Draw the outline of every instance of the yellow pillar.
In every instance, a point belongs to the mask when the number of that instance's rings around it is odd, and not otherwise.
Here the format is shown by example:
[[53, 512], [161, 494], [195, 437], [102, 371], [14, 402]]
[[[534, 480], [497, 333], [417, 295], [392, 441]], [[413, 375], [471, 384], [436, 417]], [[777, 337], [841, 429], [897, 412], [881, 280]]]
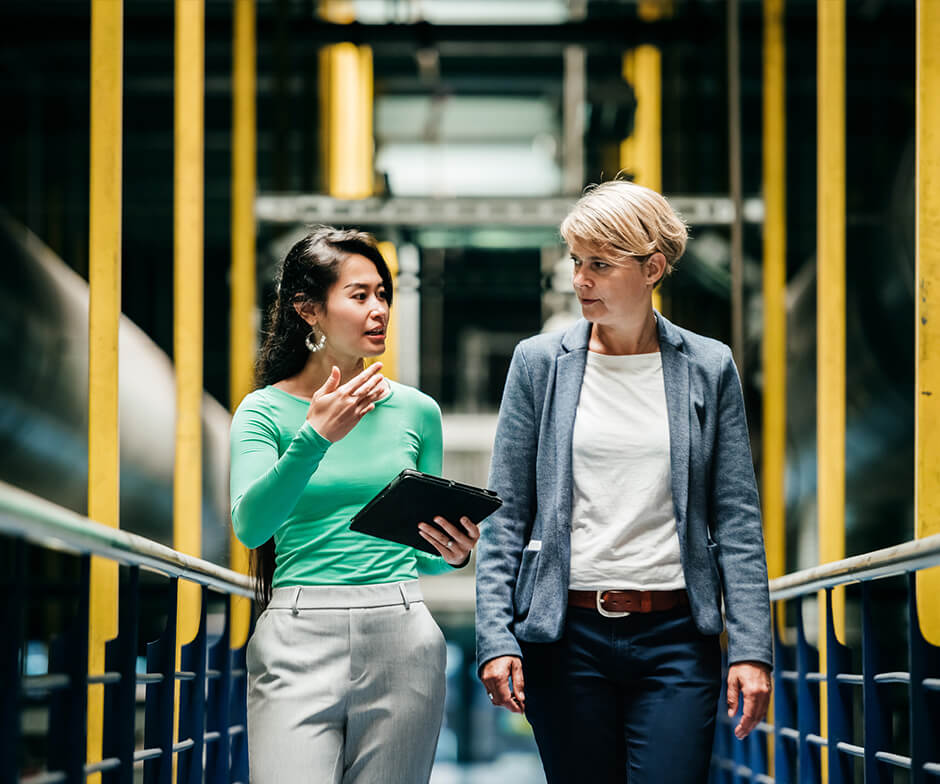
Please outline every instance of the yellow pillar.
[[762, 344], [764, 388], [763, 405], [763, 468], [762, 472], [763, 518], [769, 577], [773, 579], [785, 574], [785, 500], [784, 496], [786, 417], [786, 179], [784, 0], [764, 0], [763, 99], [763, 192], [765, 207], [763, 261], [764, 326]]
[[[764, 320], [762, 342], [763, 378], [762, 493], [764, 535], [769, 578], [773, 579], [785, 574], [786, 357], [786, 148], [784, 0], [764, 0], [763, 79], [763, 192], [765, 206], [763, 260], [763, 286]], [[766, 745], [772, 772], [774, 763], [774, 743], [769, 735]], [[782, 613], [776, 618], [782, 627]]]
[[[940, 5], [934, 0], [918, 0], [916, 22], [916, 235], [915, 241], [917, 296], [916, 330], [915, 481], [915, 534], [918, 538], [940, 533], [940, 314], [934, 316], [940, 289], [940, 52], [936, 43], [940, 40]], [[940, 645], [940, 566], [920, 572], [917, 577], [918, 608], [922, 633], [932, 645]]]
[[[201, 556], [202, 445], [201, 432], [201, 403], [203, 391], [203, 255], [204, 193], [203, 163], [204, 135], [204, 0], [176, 0], [175, 21], [174, 200], [174, 359], [176, 375], [176, 432], [174, 482], [174, 548], [190, 555]], [[190, 642], [198, 631], [200, 604], [200, 587], [194, 583], [179, 581], [176, 663], [179, 668], [181, 645]], [[179, 684], [176, 686], [176, 716], [178, 721]]]
[[336, 198], [353, 199], [371, 197], [373, 190], [373, 86], [372, 53], [370, 47], [342, 43], [322, 48], [320, 55], [320, 85], [325, 181], [326, 191]]
[[[845, 0], [818, 0], [818, 68], [817, 257], [817, 445], [818, 467], [818, 542], [820, 563], [835, 561], [845, 557], [845, 354], [846, 350], [845, 301]], [[844, 589], [835, 589], [833, 593], [833, 617], [837, 635], [844, 640]], [[819, 634], [820, 670], [825, 673], [826, 640], [824, 592], [819, 592]], [[821, 690], [821, 734], [827, 735], [827, 707], [825, 690]], [[827, 759], [822, 754], [824, 780], [828, 778]]]
[[[256, 235], [254, 211], [256, 184], [256, 29], [254, 0], [236, 0], [234, 8], [233, 59], [233, 104], [231, 241], [232, 245], [230, 327], [230, 407], [233, 412], [244, 397], [253, 387], [256, 346]], [[250, 621], [250, 600], [243, 597], [232, 597], [232, 617], [231, 644], [236, 647], [242, 646], [247, 638]], [[230, 540], [230, 566], [234, 571], [248, 573], [248, 551], [232, 533]]]
[[[633, 132], [628, 138], [622, 141], [620, 149], [620, 168], [632, 172], [634, 181], [658, 192], [662, 192], [661, 113], [661, 53], [657, 46], [642, 45], [626, 53], [623, 58], [623, 78], [633, 86], [636, 102]], [[641, 0], [638, 7], [639, 17], [645, 21], [653, 21], [671, 13], [671, 0]], [[654, 305], [658, 310], [662, 309], [661, 293], [658, 288], [653, 294]]]
[[[319, 54], [319, 74], [322, 157], [325, 189], [331, 196], [342, 199], [357, 199], [370, 197], [374, 191], [373, 76], [372, 48], [346, 43], [323, 47]], [[338, 24], [351, 23], [355, 17], [352, 3], [347, 0], [321, 0], [319, 12], [323, 18]], [[394, 379], [398, 372], [396, 322], [394, 308], [391, 314], [386, 352], [379, 358], [383, 363], [383, 374]], [[379, 246], [392, 274], [393, 282], [397, 282], [397, 256], [393, 243], [383, 242]]]
[[[386, 350], [383, 355], [379, 358], [383, 364], [382, 375], [397, 381], [399, 373], [399, 357], [398, 320], [394, 306], [390, 312], [390, 316], [387, 331]], [[397, 283], [399, 268], [397, 252], [394, 242], [379, 242], [379, 249], [389, 268], [393, 282]]]
[[[121, 285], [123, 2], [93, 0], [91, 7], [89, 285], [88, 517], [99, 523], [119, 527], [119, 472], [118, 343]], [[91, 558], [89, 622], [89, 675], [104, 673], [106, 641], [117, 634], [118, 567], [115, 562], [95, 557]], [[88, 689], [86, 760], [91, 763], [101, 761], [102, 747], [104, 685], [93, 685]], [[87, 779], [92, 784], [101, 780], [98, 773]]]
[[[373, 194], [373, 65], [371, 48], [346, 42], [321, 48], [319, 55], [320, 89], [321, 144], [326, 191], [332, 196], [343, 199], [365, 198]], [[319, 11], [321, 17], [334, 23], [345, 24], [354, 21], [354, 10], [350, 0], [321, 0]]]

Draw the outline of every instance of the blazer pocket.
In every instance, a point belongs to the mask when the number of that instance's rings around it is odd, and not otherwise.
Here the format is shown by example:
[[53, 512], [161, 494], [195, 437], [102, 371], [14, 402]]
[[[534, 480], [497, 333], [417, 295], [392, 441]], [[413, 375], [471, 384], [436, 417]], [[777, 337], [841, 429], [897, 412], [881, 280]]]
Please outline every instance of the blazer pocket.
[[540, 553], [540, 549], [534, 549], [530, 547], [523, 551], [520, 567], [517, 576], [513, 598], [514, 617], [519, 620], [528, 613], [534, 590]]

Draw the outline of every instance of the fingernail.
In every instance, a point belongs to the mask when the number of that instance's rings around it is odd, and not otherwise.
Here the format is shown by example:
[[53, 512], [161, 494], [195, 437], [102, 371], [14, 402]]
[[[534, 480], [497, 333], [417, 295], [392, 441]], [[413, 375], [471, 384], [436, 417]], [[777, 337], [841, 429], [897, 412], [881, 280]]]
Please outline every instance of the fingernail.
[[434, 521], [440, 524], [441, 523], [443, 523], [443, 518], [439, 516], [434, 517]]

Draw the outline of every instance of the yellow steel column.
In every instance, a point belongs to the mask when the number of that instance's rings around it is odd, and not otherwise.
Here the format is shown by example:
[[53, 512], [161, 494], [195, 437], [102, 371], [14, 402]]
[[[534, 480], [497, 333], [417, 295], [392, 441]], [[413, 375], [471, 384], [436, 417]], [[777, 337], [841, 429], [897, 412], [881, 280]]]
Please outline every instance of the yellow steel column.
[[321, 87], [321, 115], [323, 119], [326, 185], [329, 194], [338, 198], [352, 199], [369, 197], [373, 193], [372, 56], [370, 47], [342, 43], [323, 48], [320, 53]]
[[[89, 289], [88, 518], [117, 528], [119, 524], [119, 496], [118, 343], [121, 285], [123, 1], [93, 0], [91, 10]], [[104, 643], [117, 634], [118, 567], [115, 562], [95, 557], [91, 559], [89, 623], [89, 674], [104, 673]], [[86, 760], [91, 763], [102, 760], [103, 707], [104, 685], [92, 685], [88, 690]], [[100, 773], [87, 778], [91, 784], [100, 781]]]
[[765, 205], [763, 273], [764, 326], [762, 344], [764, 386], [763, 407], [763, 467], [762, 476], [764, 528], [769, 577], [773, 579], [785, 574], [785, 510], [784, 503], [786, 395], [786, 190], [785, 77], [784, 0], [764, 0], [763, 101], [763, 193]]
[[[396, 315], [396, 310], [393, 306], [390, 312], [390, 316], [387, 331], [386, 352], [379, 358], [383, 364], [382, 374], [394, 380], [398, 380], [399, 370], [399, 358], [398, 319]], [[397, 282], [399, 270], [397, 251], [393, 242], [379, 242], [380, 251], [388, 266], [393, 282]]]
[[[662, 193], [661, 110], [661, 53], [657, 46], [642, 45], [626, 53], [623, 58], [623, 77], [633, 88], [636, 100], [633, 133], [620, 144], [620, 167], [633, 173], [634, 181]], [[638, 9], [639, 17], [645, 21], [653, 21], [671, 13], [672, 0], [640, 0]], [[653, 293], [654, 306], [661, 311], [662, 305], [660, 289]]]
[[[915, 535], [920, 538], [940, 533], [940, 314], [935, 316], [940, 289], [940, 52], [936, 43], [940, 40], [940, 5], [934, 0], [918, 0], [916, 23], [916, 267], [917, 295], [916, 341], [917, 357], [916, 380], [915, 488]], [[918, 607], [922, 634], [934, 645], [940, 645], [940, 567], [919, 572], [917, 579]]]
[[[176, 0], [175, 16], [174, 157], [174, 359], [176, 375], [176, 445], [174, 479], [174, 549], [193, 555], [201, 556], [202, 443], [201, 434], [201, 402], [203, 391], [203, 256], [204, 186], [203, 170], [204, 128], [204, 0]], [[179, 591], [176, 660], [179, 667], [181, 645], [191, 641], [198, 630], [200, 593], [198, 584], [181, 581]], [[177, 721], [179, 689], [176, 685]]]
[[[332, 196], [345, 199], [365, 198], [373, 194], [373, 68], [371, 47], [341, 43], [321, 48], [320, 54], [320, 90], [321, 136], [326, 190]], [[354, 18], [352, 4], [347, 0], [321, 0], [320, 15], [325, 19], [339, 24], [352, 22]]]
[[[254, 202], [256, 186], [256, 36], [254, 0], [236, 0], [234, 8], [233, 61], [232, 203], [231, 210], [231, 241], [232, 245], [230, 327], [230, 407], [233, 412], [244, 397], [252, 389], [254, 377], [253, 368], [256, 350], [256, 275]], [[250, 600], [243, 597], [232, 597], [231, 645], [240, 647], [247, 638], [250, 621]], [[248, 552], [232, 533], [230, 540], [230, 565], [234, 571], [248, 573]]]
[[[818, 53], [817, 272], [817, 444], [818, 466], [818, 542], [820, 563], [835, 561], [845, 556], [845, 321], [845, 0], [818, 0]], [[819, 634], [820, 670], [825, 673], [826, 638], [824, 592], [819, 595]], [[838, 636], [844, 640], [844, 590], [833, 591], [833, 617]], [[827, 735], [827, 707], [825, 690], [821, 690], [821, 734]], [[827, 759], [822, 754], [823, 774], [827, 778]]]
[[[763, 79], [763, 194], [765, 206], [763, 260], [763, 286], [764, 320], [762, 342], [762, 357], [764, 384], [763, 402], [762, 469], [763, 524], [769, 578], [773, 579], [785, 574], [786, 354], [786, 311], [785, 302], [786, 280], [786, 141], [784, 0], [764, 0]], [[774, 743], [769, 735], [766, 744], [770, 765], [774, 766]]]
[[[373, 76], [372, 48], [346, 42], [322, 48], [319, 55], [320, 81], [321, 146], [324, 172], [324, 186], [329, 195], [344, 200], [370, 197], [374, 191]], [[354, 21], [354, 10], [349, 0], [320, 0], [320, 16], [339, 25]], [[387, 351], [379, 358], [383, 363], [383, 373], [394, 380], [398, 372], [396, 322], [393, 308], [388, 334]], [[385, 242], [379, 247], [392, 273], [393, 282], [397, 282], [397, 255], [393, 244]]]

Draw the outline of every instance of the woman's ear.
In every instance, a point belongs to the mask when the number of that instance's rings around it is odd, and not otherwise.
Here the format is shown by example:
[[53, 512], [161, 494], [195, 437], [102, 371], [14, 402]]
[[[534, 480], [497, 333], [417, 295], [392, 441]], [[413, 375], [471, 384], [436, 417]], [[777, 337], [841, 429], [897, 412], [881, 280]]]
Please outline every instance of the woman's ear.
[[664, 276], [666, 268], [666, 262], [664, 254], [660, 252], [656, 252], [647, 258], [645, 265], [644, 264], [647, 280], [647, 285], [654, 286]]
[[292, 303], [297, 314], [311, 327], [316, 324], [317, 318], [317, 309], [315, 305], [308, 300], [297, 298]]

